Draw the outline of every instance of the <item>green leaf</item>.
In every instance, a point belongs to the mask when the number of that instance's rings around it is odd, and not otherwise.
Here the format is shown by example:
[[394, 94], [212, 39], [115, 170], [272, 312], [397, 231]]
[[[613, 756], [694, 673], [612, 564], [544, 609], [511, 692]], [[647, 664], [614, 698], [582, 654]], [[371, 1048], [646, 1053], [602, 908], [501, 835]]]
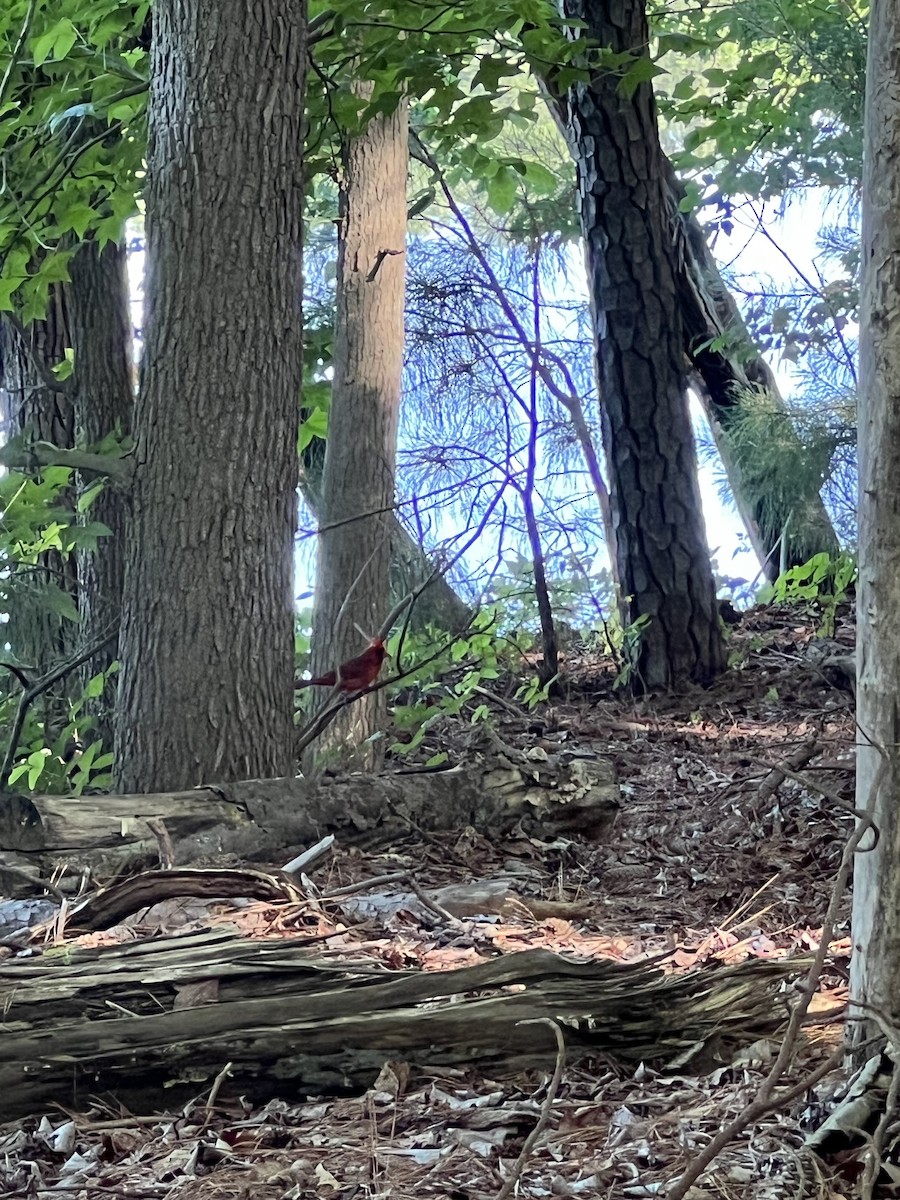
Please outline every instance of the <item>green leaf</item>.
[[101, 672], [90, 678], [84, 690], [84, 698], [97, 698], [102, 695], [105, 685], [105, 673]]
[[74, 371], [74, 352], [71, 347], [67, 347], [65, 351], [65, 356], [63, 360], [52, 367], [52, 371], [58, 380], [63, 381], [71, 377]]
[[657, 45], [657, 53], [659, 57], [671, 51], [684, 56], [706, 52], [714, 48], [716, 44], [707, 39], [686, 33], [676, 32], [659, 34]]
[[58, 61], [65, 59], [75, 44], [79, 34], [71, 21], [64, 19], [57, 24], [59, 30], [54, 45], [54, 58]]
[[453, 662], [458, 662], [465, 658], [469, 651], [469, 643], [464, 639], [460, 639], [453, 643], [451, 650], [451, 658]]
[[550, 195], [556, 191], [558, 186], [558, 180], [556, 175], [541, 163], [528, 161], [525, 165], [525, 176], [530, 188], [540, 194]]
[[641, 84], [648, 83], [658, 75], [663, 73], [663, 69], [659, 67], [646, 55], [641, 55], [636, 57], [619, 82], [617, 91], [626, 98], [632, 97]]
[[104, 489], [106, 485], [106, 480], [100, 479], [90, 484], [78, 497], [76, 504], [76, 509], [79, 514], [83, 514], [87, 512], [97, 497]]
[[34, 66], [39, 67], [50, 57], [51, 52], [56, 60], [64, 59], [68, 54], [76, 42], [78, 35], [77, 30], [70, 20], [63, 18], [55, 23], [47, 32], [34, 40], [32, 47]]
[[301, 424], [298, 441], [298, 449], [302, 453], [316, 437], [323, 439], [327, 438], [328, 420], [328, 411], [324, 408], [314, 408]]
[[486, 181], [486, 188], [488, 201], [492, 209], [500, 216], [506, 215], [512, 208], [515, 202], [518, 189], [518, 181], [515, 173], [507, 167], [501, 167], [494, 176]]
[[80, 619], [80, 615], [71, 596], [54, 583], [48, 582], [36, 596], [41, 606], [63, 618], [78, 623]]
[[13, 302], [12, 297], [23, 282], [24, 277], [0, 277], [0, 312], [5, 311], [14, 311], [16, 306]]
[[697, 93], [697, 88], [695, 76], [691, 73], [678, 80], [670, 95], [675, 99], [680, 100], [692, 99]]
[[57, 221], [61, 232], [72, 230], [80, 240], [84, 238], [85, 232], [97, 216], [95, 210], [85, 203], [77, 203], [59, 214]]

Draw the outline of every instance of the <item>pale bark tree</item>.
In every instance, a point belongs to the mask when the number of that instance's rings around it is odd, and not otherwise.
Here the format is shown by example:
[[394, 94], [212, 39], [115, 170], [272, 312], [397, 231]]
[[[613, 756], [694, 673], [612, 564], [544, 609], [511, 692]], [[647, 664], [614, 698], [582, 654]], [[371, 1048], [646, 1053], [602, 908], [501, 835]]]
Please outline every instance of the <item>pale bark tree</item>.
[[[89, 241], [77, 253], [71, 263], [71, 300], [73, 348], [75, 352], [75, 408], [78, 438], [87, 446], [95, 446], [110, 434], [130, 436], [134, 403], [132, 343], [133, 339], [126, 270], [127, 256], [125, 246], [109, 242], [102, 250]], [[109, 483], [94, 499], [85, 519], [103, 523], [110, 531], [109, 536], [101, 538], [95, 550], [80, 551], [77, 560], [81, 639], [90, 644], [111, 628], [117, 628], [121, 616], [127, 525], [128, 498], [123, 490]], [[101, 695], [85, 703], [95, 723], [95, 732], [108, 748], [112, 748], [116, 683], [113, 677]], [[86, 663], [81, 675], [84, 682], [105, 669], [117, 658], [117, 644], [115, 640]], [[82, 488], [91, 486], [93, 479], [82, 480]]]
[[[619, 72], [597, 69], [590, 83], [572, 86], [564, 100], [565, 131], [576, 164], [602, 403], [602, 421], [624, 623], [649, 618], [641, 633], [635, 682], [645, 688], [668, 687], [690, 681], [707, 682], [724, 667], [724, 653], [700, 500], [695, 447], [688, 409], [683, 323], [677, 297], [678, 263], [671, 230], [675, 216], [666, 183], [652, 87], [645, 81], [632, 90], [621, 88]], [[593, 38], [613, 51], [648, 58], [648, 29], [642, 0], [565, 0], [565, 16], [585, 21]]]
[[122, 667], [117, 716], [117, 770], [123, 791], [186, 788], [210, 779], [289, 774], [293, 766], [293, 538], [296, 520], [297, 430], [301, 376], [301, 251], [302, 129], [306, 23], [304, 5], [290, 0], [160, 0], [154, 5], [149, 120], [145, 342], [135, 420], [134, 480], [120, 647]]
[[[389, 608], [393, 607], [407, 596], [429, 582], [418, 595], [410, 615], [410, 628], [418, 631], [430, 626], [450, 631], [464, 629], [471, 617], [471, 610], [439, 570], [440, 566], [411, 535], [396, 514], [387, 517], [391, 549]], [[324, 446], [321, 450], [313, 444], [301, 456], [300, 489], [307, 506], [314, 517], [319, 520], [322, 500], [322, 475], [324, 463]]]
[[[900, 808], [900, 716], [897, 711], [900, 688], [900, 526], [900, 176], [900, 92], [897, 87], [897, 64], [900, 53], [900, 7], [892, 0], [873, 0], [868, 48], [862, 226], [862, 263], [859, 414], [859, 579], [857, 587], [858, 645], [856, 804], [873, 818], [879, 835], [875, 849], [857, 854], [854, 876], [851, 975], [852, 998], [861, 1005], [876, 1006], [890, 1022], [897, 1023], [900, 1000]], [[862, 1021], [848, 1026], [853, 1041], [879, 1031], [868, 1008], [858, 1011]]]
[[[361, 132], [346, 139], [341, 192], [332, 399], [323, 476], [313, 637], [312, 674], [322, 674], [361, 651], [369, 638], [378, 632], [389, 610], [396, 449], [403, 356], [408, 150], [408, 108], [404, 101], [392, 113], [374, 117]], [[317, 755], [365, 742], [385, 719], [386, 701], [383, 691], [370, 694], [344, 710], [315, 745]], [[358, 95], [371, 95], [370, 85], [356, 84]], [[365, 752], [363, 761], [373, 762], [373, 753]]]

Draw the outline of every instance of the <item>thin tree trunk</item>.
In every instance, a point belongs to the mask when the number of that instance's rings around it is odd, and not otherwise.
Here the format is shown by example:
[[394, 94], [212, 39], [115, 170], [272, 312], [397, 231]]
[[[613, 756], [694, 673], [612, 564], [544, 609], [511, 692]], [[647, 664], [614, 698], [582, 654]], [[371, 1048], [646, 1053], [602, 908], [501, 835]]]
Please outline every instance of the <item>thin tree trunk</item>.
[[[359, 652], [369, 638], [378, 632], [389, 610], [391, 546], [391, 508], [394, 502], [396, 448], [403, 355], [406, 215], [406, 188], [408, 169], [408, 111], [405, 101], [391, 114], [373, 118], [363, 132], [347, 140], [341, 201], [332, 400], [324, 470], [313, 637], [312, 674], [323, 674]], [[315, 744], [319, 756], [349, 745], [360, 746], [386, 719], [386, 695], [377, 691], [350, 705]], [[361, 95], [371, 94], [370, 84], [357, 85]], [[362, 759], [371, 765], [375, 755], [363, 752]]]
[[[87, 446], [97, 446], [108, 434], [130, 435], [134, 408], [132, 329], [126, 273], [127, 257], [125, 247], [109, 242], [101, 251], [95, 242], [85, 243], [71, 262], [71, 299], [76, 390], [75, 403], [79, 439]], [[89, 643], [120, 621], [121, 612], [127, 528], [127, 495], [108, 483], [92, 503], [84, 519], [104, 523], [112, 534], [100, 540], [96, 549], [78, 553], [78, 573], [82, 639]], [[95, 733], [108, 748], [112, 747], [116, 685], [112, 678], [102, 695], [86, 702], [95, 724]], [[83, 683], [108, 668], [117, 657], [117, 641], [87, 662], [82, 673]], [[81, 480], [81, 491], [92, 481]]]
[[[652, 88], [645, 81], [627, 92], [619, 87], [619, 73], [598, 70], [590, 84], [577, 84], [567, 93], [566, 133], [576, 164], [597, 348], [603, 424], [624, 625], [643, 621], [634, 684], [647, 689], [711, 679], [725, 664], [698, 484], [696, 456], [687, 402], [683, 347], [684, 332], [676, 295], [677, 265], [671, 230], [673, 215], [665, 181]], [[565, 15], [586, 21], [591, 37], [615, 52], [648, 58], [647, 18], [640, 0], [565, 0]]]
[[[771, 580], [779, 574], [779, 555], [775, 552], [781, 539], [785, 549], [787, 566], [798, 565], [819, 551], [836, 555], [840, 545], [819, 491], [799, 494], [794, 480], [776, 481], [777, 487], [754, 488], [728, 433], [743, 393], [764, 388], [778, 423], [778, 435], [800, 454], [801, 444], [772, 370], [754, 345], [735, 299], [722, 278], [702, 227], [693, 214], [680, 213], [678, 294], [685, 332], [685, 348], [703, 385], [697, 389], [738, 508], [753, 546]], [[670, 163], [665, 160], [667, 179], [675, 210], [685, 192]], [[719, 350], [710, 344], [724, 337], [727, 345]]]
[[897, 935], [897, 914], [900, 908], [900, 648], [900, 522], [897, 515], [900, 489], [900, 169], [900, 96], [895, 81], [900, 47], [900, 9], [893, 0], [873, 0], [868, 48], [863, 195], [859, 427], [859, 580], [857, 586], [858, 642], [856, 804], [871, 815], [879, 834], [876, 847], [857, 856], [854, 872], [851, 975], [851, 997], [860, 1007], [848, 1029], [851, 1042], [858, 1045], [866, 1036], [884, 1034], [884, 1022], [872, 1020], [873, 1009], [895, 1026], [900, 1012], [900, 942]]
[[[432, 626], [448, 631], [464, 629], [471, 618], [471, 609], [456, 592], [443, 574], [435, 575], [436, 565], [424, 548], [415, 541], [395, 513], [385, 514], [391, 548], [389, 609], [427, 580], [432, 580], [417, 599], [410, 615], [410, 629], [419, 630]], [[324, 460], [324, 450], [319, 462], [315, 456], [305, 452], [301, 457], [300, 488], [304, 501], [314, 517], [320, 519], [322, 508], [322, 471]]]
[[190, 787], [208, 779], [284, 775], [293, 769], [293, 539], [296, 520], [297, 431], [301, 368], [301, 273], [302, 129], [306, 9], [294, 0], [158, 0], [154, 7], [147, 194], [147, 302], [140, 393], [135, 412], [135, 467], [131, 532], [125, 572], [116, 762], [123, 791]]
[[[3, 417], [7, 438], [19, 436], [27, 442], [44, 441], [61, 448], [73, 448], [75, 427], [74, 409], [70, 393], [49, 380], [51, 368], [64, 361], [67, 348], [71, 347], [70, 302], [68, 285], [58, 284], [51, 287], [46, 315], [20, 328], [0, 315], [0, 390], [4, 404]], [[59, 589], [68, 596], [74, 608], [79, 604], [75, 558], [53, 549], [43, 552], [30, 570], [18, 572], [9, 582], [11, 601], [3, 638], [9, 643], [14, 656], [21, 662], [42, 671], [67, 658], [78, 636], [78, 624], [61, 614], [47, 595], [48, 589]], [[72, 689], [68, 680], [41, 699], [46, 740], [52, 742], [69, 720], [68, 699]], [[74, 504], [74, 491], [65, 491], [60, 497], [61, 507]]]

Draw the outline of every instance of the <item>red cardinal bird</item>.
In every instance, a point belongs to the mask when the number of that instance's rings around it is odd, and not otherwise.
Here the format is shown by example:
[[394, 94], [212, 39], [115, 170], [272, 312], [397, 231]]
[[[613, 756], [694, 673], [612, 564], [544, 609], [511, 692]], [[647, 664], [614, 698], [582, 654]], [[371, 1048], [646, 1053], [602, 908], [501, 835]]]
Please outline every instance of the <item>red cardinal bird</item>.
[[[376, 637], [362, 654], [347, 661], [339, 669], [339, 687], [341, 691], [350, 693], [364, 690], [376, 680], [386, 656], [385, 644], [382, 639]], [[336, 675], [333, 670], [313, 679], [295, 681], [295, 689], [313, 686], [335, 687]]]

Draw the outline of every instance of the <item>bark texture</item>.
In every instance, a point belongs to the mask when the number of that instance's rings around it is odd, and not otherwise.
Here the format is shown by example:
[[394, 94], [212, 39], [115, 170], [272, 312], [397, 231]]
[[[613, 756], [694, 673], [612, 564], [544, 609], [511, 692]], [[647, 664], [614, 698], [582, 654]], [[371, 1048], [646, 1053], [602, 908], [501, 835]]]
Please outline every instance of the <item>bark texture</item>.
[[[676, 251], [675, 265], [678, 302], [683, 324], [685, 354], [694, 368], [694, 382], [725, 470], [735, 503], [746, 526], [748, 535], [770, 581], [779, 575], [781, 538], [787, 533], [784, 559], [789, 566], [802, 563], [817, 552], [836, 553], [840, 545], [820, 493], [810, 494], [795, 481], [776, 477], [769, 482], [751, 480], [732, 444], [729, 429], [744, 391], [763, 388], [778, 420], [779, 435], [790, 449], [800, 453], [800, 443], [771, 367], [754, 346], [737, 303], [723, 279], [702, 227], [694, 214], [681, 212], [678, 206], [686, 193], [669, 160], [662, 156], [673, 218], [671, 225]], [[564, 134], [568, 136], [568, 96], [558, 91], [551, 71], [541, 80], [551, 112]], [[593, 39], [600, 36], [591, 23], [592, 6], [586, 13], [587, 31]], [[719, 349], [709, 343], [725, 341]]]
[[[17, 330], [9, 320], [0, 316], [0, 384], [6, 439], [20, 437], [24, 446], [37, 440], [63, 448], [74, 447], [75, 419], [71, 393], [49, 384], [50, 369], [64, 360], [66, 349], [72, 345], [69, 286], [59, 283], [51, 288], [46, 315]], [[3, 634], [17, 660], [45, 670], [68, 657], [78, 637], [78, 624], [51, 609], [40, 597], [49, 584], [63, 590], [78, 607], [77, 575], [74, 557], [52, 549], [40, 555], [32, 570], [19, 572], [9, 581], [9, 619]], [[42, 699], [43, 716], [51, 742], [67, 722], [71, 681], [61, 684]], [[74, 505], [74, 490], [67, 489], [60, 497], [60, 508]], [[27, 475], [40, 470], [34, 465], [20, 469]]]
[[465, 766], [451, 771], [402, 775], [326, 775], [314, 781], [296, 777], [219, 783], [182, 792], [134, 796], [94, 795], [73, 799], [59, 796], [0, 796], [0, 890], [15, 895], [16, 879], [4, 872], [15, 867], [49, 878], [64, 861], [76, 885], [80, 869], [88, 867], [99, 877], [126, 876], [138, 865], [156, 866], [160, 858], [158, 823], [164, 823], [174, 862], [181, 865], [234, 855], [245, 861], [279, 861], [330, 832], [344, 845], [387, 845], [408, 834], [410, 829], [456, 831], [471, 826], [489, 837], [504, 837], [516, 828], [531, 835], [603, 838], [618, 809], [619, 791], [612, 766], [601, 758], [568, 760], [563, 753], [537, 764], [519, 752], [506, 766], [474, 754]]
[[[706, 682], [723, 668], [724, 656], [698, 486], [696, 454], [687, 404], [683, 322], [677, 300], [677, 264], [672, 233], [676, 215], [667, 191], [652, 88], [644, 82], [631, 92], [620, 87], [621, 73], [599, 68], [590, 84], [576, 84], [568, 93], [566, 132], [576, 164], [598, 359], [603, 425], [624, 622], [650, 618], [641, 635], [636, 683], [645, 688], [669, 687], [689, 680]], [[590, 36], [617, 53], [648, 55], [648, 30], [642, 0], [565, 0], [565, 15], [586, 21]]]
[[[856, 804], [871, 814], [880, 834], [876, 849], [858, 855], [855, 867], [852, 928], [851, 999], [876, 1008], [895, 1024], [900, 1010], [900, 823], [900, 689], [900, 511], [900, 91], [900, 9], [893, 0], [873, 0], [867, 66], [863, 202], [859, 428], [859, 537], [857, 711], [858, 728]], [[849, 1028], [855, 1041], [880, 1031], [864, 1008]]]
[[154, 8], [147, 193], [147, 299], [140, 393], [135, 412], [135, 478], [120, 648], [122, 667], [117, 718], [117, 762], [122, 790], [190, 787], [206, 779], [288, 774], [292, 770], [293, 590], [297, 423], [301, 370], [301, 194], [305, 13], [302, 3], [264, 0], [249, 6], [236, 0], [162, 0]]
[[[408, 109], [402, 102], [394, 113], [374, 118], [363, 132], [347, 140], [341, 201], [332, 402], [324, 468], [313, 635], [312, 674], [318, 676], [360, 652], [368, 638], [378, 633], [389, 609], [396, 448], [404, 341], [406, 190], [408, 167]], [[317, 756], [359, 745], [374, 733], [386, 716], [386, 695], [377, 691], [345, 709], [315, 745]], [[366, 751], [360, 760], [372, 764], [373, 754]], [[363, 83], [357, 89], [364, 96], [372, 89]]]
[[[71, 298], [73, 345], [75, 352], [75, 404], [78, 439], [87, 447], [97, 446], [110, 433], [131, 436], [134, 401], [132, 343], [132, 327], [127, 284], [125, 247], [110, 242], [101, 250], [91, 241], [76, 254], [71, 265]], [[121, 612], [127, 528], [127, 497], [125, 491], [109, 483], [93, 502], [85, 519], [104, 523], [112, 533], [99, 541], [96, 551], [79, 553], [77, 561], [82, 640], [91, 642], [120, 620]], [[111, 680], [103, 695], [87, 702], [98, 735], [107, 747], [112, 747], [116, 683]], [[82, 674], [84, 682], [105, 669], [119, 656], [116, 641], [85, 664]], [[91, 478], [81, 480], [82, 490], [93, 482]]]
[[[271, 1100], [272, 1096], [366, 1090], [386, 1061], [400, 1059], [416, 1073], [442, 1066], [458, 1071], [509, 1074], [551, 1067], [557, 1052], [552, 1030], [536, 1028], [535, 1021], [563, 1023], [569, 1060], [590, 1056], [627, 1063], [667, 1064], [690, 1057], [691, 1062], [730, 1063], [741, 1046], [772, 1036], [784, 1025], [784, 981], [799, 969], [794, 962], [755, 960], [737, 965], [669, 975], [647, 962], [574, 961], [539, 947], [448, 971], [394, 971], [356, 956], [351, 962], [313, 954], [307, 937], [250, 940], [223, 928], [165, 938], [96, 947], [65, 946], [65, 954], [0, 962], [0, 1001], [8, 1034], [0, 1043], [0, 1080], [6, 1121], [60, 1104], [81, 1112], [89, 1096], [111, 1091], [121, 1104], [137, 1112], [177, 1109], [209, 1087], [227, 1061], [230, 1069], [222, 1096]], [[274, 1194], [272, 1189], [255, 1188], [252, 1195]]]

